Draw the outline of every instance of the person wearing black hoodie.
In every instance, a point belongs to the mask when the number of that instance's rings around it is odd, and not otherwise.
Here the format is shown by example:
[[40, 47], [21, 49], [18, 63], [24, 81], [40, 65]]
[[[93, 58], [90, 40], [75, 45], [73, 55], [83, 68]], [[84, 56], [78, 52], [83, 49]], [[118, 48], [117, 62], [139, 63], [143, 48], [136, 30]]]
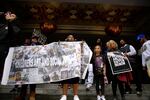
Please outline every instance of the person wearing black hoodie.
[[14, 37], [13, 39], [15, 31], [14, 28], [14, 20], [16, 19], [16, 15], [13, 13], [9, 11], [8, 10], [5, 14], [5, 12], [1, 12], [0, 17], [0, 79], [1, 81], [4, 65], [5, 59], [6, 57], [10, 46], [14, 46]]

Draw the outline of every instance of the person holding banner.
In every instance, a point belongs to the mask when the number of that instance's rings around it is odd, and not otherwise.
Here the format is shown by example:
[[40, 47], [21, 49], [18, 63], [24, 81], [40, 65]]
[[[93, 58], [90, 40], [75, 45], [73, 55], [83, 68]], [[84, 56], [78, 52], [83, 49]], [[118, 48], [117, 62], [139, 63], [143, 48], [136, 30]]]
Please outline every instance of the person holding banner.
[[[62, 84], [63, 94], [60, 100], [67, 100], [67, 93], [69, 84], [72, 84], [73, 86], [74, 97], [73, 100], [80, 100], [78, 96], [78, 92], [79, 82], [79, 78], [78, 77], [76, 78], [71, 79], [63, 81], [62, 80]], [[68, 36], [65, 40], [69, 42], [71, 42], [75, 41], [75, 39], [73, 35], [68, 35]]]
[[14, 21], [16, 18], [16, 14], [10, 11], [5, 11], [7, 12], [1, 12], [0, 17], [0, 80], [1, 80], [3, 72], [3, 70], [5, 59], [6, 57], [10, 46], [14, 46], [14, 38], [13, 38], [15, 34], [13, 34], [17, 31], [14, 30]]
[[108, 53], [111, 52], [118, 52], [119, 51], [118, 48], [118, 44], [113, 40], [109, 40], [111, 41], [107, 42], [107, 45], [109, 45], [108, 48], [109, 46], [107, 53], [105, 60], [106, 59], [105, 63], [106, 61], [106, 71], [109, 82], [112, 82], [112, 88], [113, 96], [113, 100], [118, 100], [117, 93], [116, 95], [117, 87], [118, 86], [120, 91], [121, 97], [122, 100], [125, 100], [124, 89], [123, 85], [124, 83], [125, 76], [124, 75], [119, 73], [117, 74], [112, 74], [114, 73], [112, 69], [112, 65], [108, 58]]
[[138, 37], [138, 41], [139, 39], [142, 45], [142, 65], [144, 70], [147, 70], [148, 75], [150, 78], [150, 40], [148, 40], [148, 36], [143, 34], [140, 34]]
[[[93, 67], [94, 77], [96, 84], [96, 90], [97, 96], [97, 100], [106, 100], [104, 94], [105, 86], [106, 80], [107, 82], [106, 71], [106, 66], [103, 58], [101, 46], [100, 45], [96, 45], [94, 49], [94, 55], [92, 61]], [[101, 86], [101, 90], [100, 87], [99, 86]]]
[[[28, 85], [23, 85], [22, 84], [21, 89], [19, 96], [17, 96], [15, 100], [26, 100], [27, 90]], [[28, 46], [33, 45], [31, 46], [38, 45], [39, 44], [36, 36], [32, 36], [31, 40], [31, 42], [29, 38], [26, 38], [24, 42], [24, 46]], [[35, 93], [36, 85], [37, 84], [30, 84], [30, 91], [29, 100], [35, 100], [35, 96], [36, 92]]]

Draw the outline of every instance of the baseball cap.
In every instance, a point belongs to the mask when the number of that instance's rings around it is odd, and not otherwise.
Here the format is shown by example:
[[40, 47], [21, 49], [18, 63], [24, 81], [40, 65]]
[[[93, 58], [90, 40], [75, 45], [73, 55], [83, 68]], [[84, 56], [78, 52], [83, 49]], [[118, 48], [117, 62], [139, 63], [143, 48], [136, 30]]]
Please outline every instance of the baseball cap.
[[145, 35], [143, 34], [139, 34], [137, 37], [137, 41], [138, 41], [145, 37]]

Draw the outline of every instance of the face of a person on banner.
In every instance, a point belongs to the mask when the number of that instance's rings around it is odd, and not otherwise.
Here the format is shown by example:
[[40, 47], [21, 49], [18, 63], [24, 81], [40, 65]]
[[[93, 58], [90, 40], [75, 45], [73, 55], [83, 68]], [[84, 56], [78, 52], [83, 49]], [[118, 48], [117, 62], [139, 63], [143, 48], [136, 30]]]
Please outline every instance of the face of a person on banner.
[[16, 19], [16, 15], [13, 13], [9, 11], [5, 13], [5, 19], [9, 21], [12, 21]]

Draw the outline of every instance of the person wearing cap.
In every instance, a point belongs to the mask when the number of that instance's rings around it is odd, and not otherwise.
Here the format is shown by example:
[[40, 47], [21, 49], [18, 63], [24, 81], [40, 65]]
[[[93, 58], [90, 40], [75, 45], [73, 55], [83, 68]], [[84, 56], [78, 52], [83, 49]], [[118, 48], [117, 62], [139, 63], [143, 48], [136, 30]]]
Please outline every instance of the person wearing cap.
[[142, 45], [142, 63], [143, 69], [146, 69], [149, 77], [150, 77], [150, 40], [148, 40], [148, 37], [146, 35], [142, 34], [140, 34], [137, 39], [138, 40], [139, 40]]

